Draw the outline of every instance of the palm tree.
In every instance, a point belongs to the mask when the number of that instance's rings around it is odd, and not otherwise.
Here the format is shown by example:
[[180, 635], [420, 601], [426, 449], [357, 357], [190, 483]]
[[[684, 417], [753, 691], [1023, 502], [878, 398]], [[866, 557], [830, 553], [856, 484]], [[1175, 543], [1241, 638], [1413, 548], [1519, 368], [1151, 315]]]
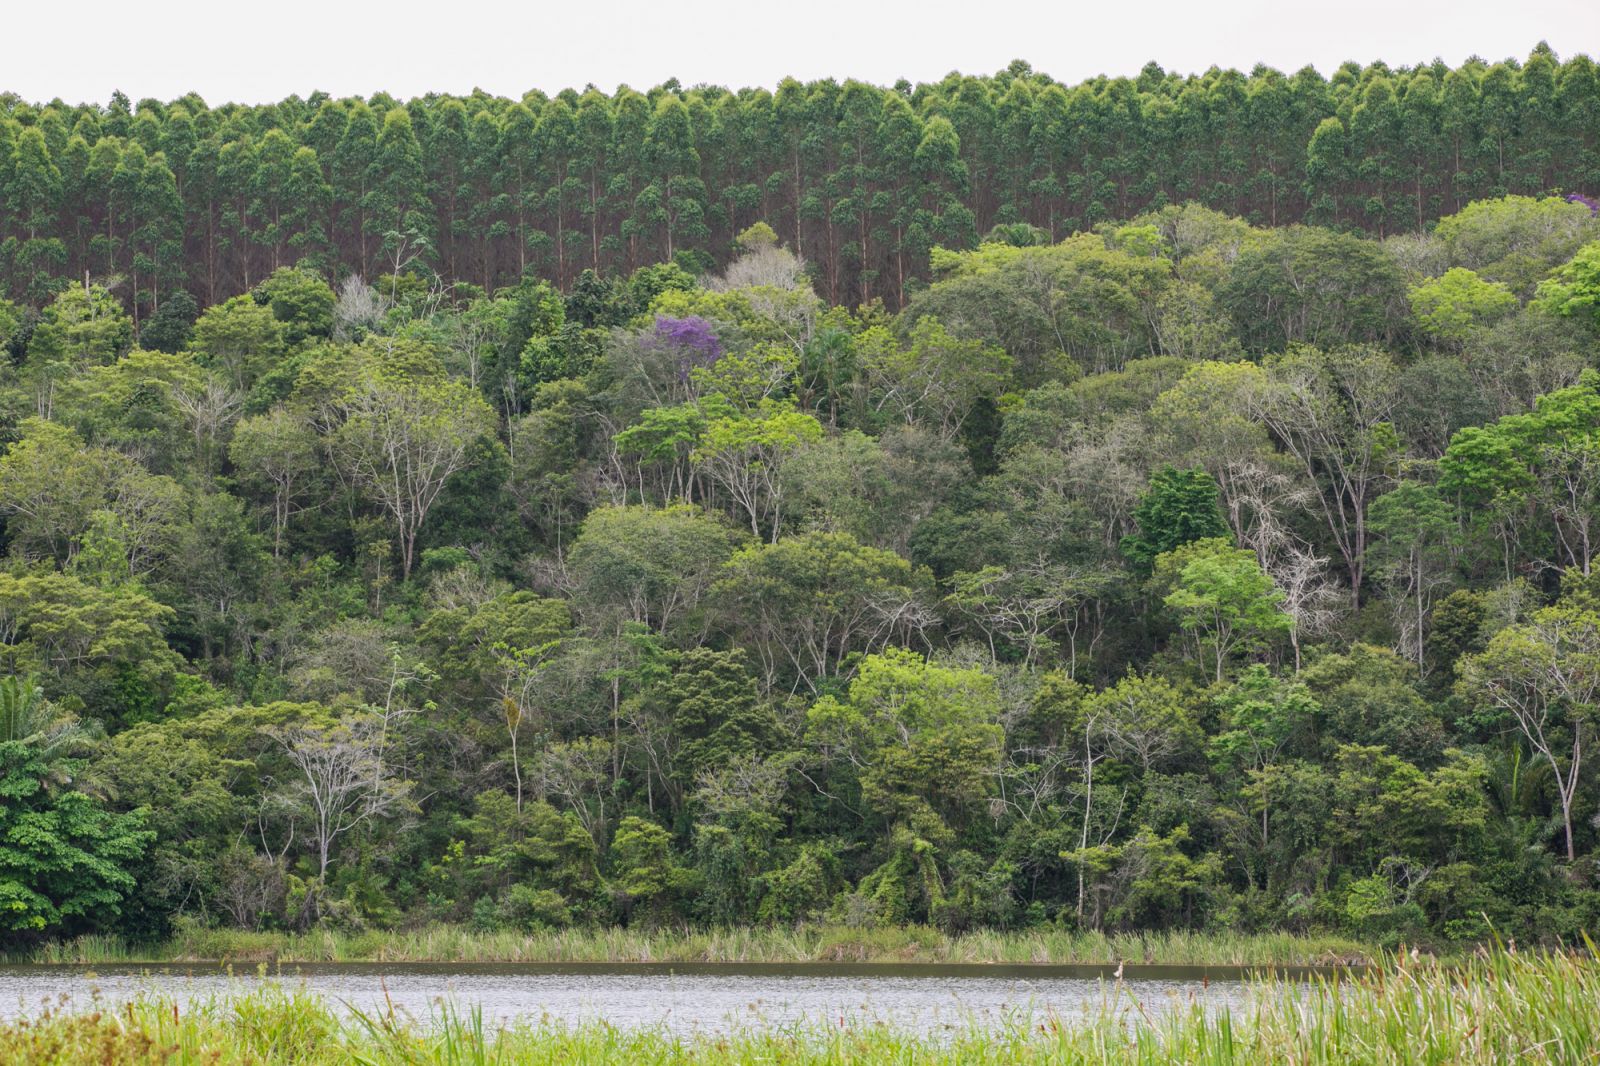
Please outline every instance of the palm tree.
[[47, 791], [72, 783], [71, 769], [64, 761], [93, 737], [94, 732], [73, 714], [62, 711], [45, 699], [43, 689], [35, 677], [0, 677], [0, 745], [17, 744], [31, 748], [30, 757], [46, 769], [40, 784]]

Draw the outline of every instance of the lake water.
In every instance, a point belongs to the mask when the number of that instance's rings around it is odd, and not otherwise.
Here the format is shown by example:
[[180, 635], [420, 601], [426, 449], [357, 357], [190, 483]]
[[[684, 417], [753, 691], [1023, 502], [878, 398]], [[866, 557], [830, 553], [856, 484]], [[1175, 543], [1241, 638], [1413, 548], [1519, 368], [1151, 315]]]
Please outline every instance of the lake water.
[[[1242, 1006], [1250, 993], [1243, 972], [1233, 968], [1129, 967], [1122, 982], [1100, 967], [786, 964], [606, 964], [602, 965], [446, 964], [285, 964], [269, 978], [321, 994], [337, 1007], [382, 1012], [390, 1002], [397, 1011], [425, 1023], [445, 1001], [460, 1009], [481, 1008], [486, 1023], [570, 1024], [601, 1021], [622, 1027], [659, 1027], [682, 1033], [800, 1025], [858, 1026], [882, 1023], [915, 1032], [1010, 1024], [1038, 1024], [1054, 1017], [1066, 1022], [1106, 1010], [1153, 1015], [1198, 1001], [1210, 1009]], [[232, 974], [214, 967], [165, 965], [81, 967], [40, 966], [0, 967], [0, 1017], [36, 1014], [45, 1006], [79, 1009], [119, 1003], [142, 993], [157, 993], [190, 1002], [249, 991], [260, 983], [255, 970], [242, 968]]]

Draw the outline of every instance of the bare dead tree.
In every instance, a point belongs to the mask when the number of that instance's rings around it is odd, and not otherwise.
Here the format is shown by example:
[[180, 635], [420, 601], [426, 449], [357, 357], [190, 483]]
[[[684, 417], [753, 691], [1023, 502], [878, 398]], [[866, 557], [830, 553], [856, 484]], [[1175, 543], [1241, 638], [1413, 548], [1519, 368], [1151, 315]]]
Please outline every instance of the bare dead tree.
[[411, 783], [398, 780], [386, 771], [381, 756], [381, 724], [375, 717], [351, 715], [332, 725], [298, 724], [269, 729], [267, 734], [277, 741], [301, 776], [287, 786], [291, 797], [307, 807], [318, 859], [318, 882], [324, 883], [337, 840], [365, 823], [409, 807]]
[[1270, 367], [1270, 382], [1255, 395], [1256, 413], [1276, 438], [1301, 464], [1309, 481], [1317, 487], [1317, 499], [1331, 537], [1348, 570], [1352, 605], [1360, 605], [1368, 538], [1367, 513], [1381, 486], [1393, 476], [1390, 466], [1398, 447], [1389, 420], [1399, 396], [1396, 367], [1387, 355], [1374, 349], [1346, 349], [1322, 354], [1310, 349], [1287, 354]]
[[174, 388], [171, 394], [176, 405], [189, 421], [197, 453], [205, 470], [210, 471], [214, 468], [220, 440], [229, 426], [239, 417], [243, 407], [244, 395], [230, 388], [222, 378], [208, 375], [204, 380], [188, 388]]
[[1462, 676], [1466, 685], [1490, 705], [1508, 713], [1537, 759], [1548, 766], [1560, 806], [1568, 862], [1576, 860], [1571, 817], [1582, 774], [1586, 743], [1593, 731], [1600, 695], [1600, 627], [1591, 613], [1553, 607], [1536, 613], [1529, 624], [1510, 626], [1496, 634], [1483, 654], [1463, 660]]

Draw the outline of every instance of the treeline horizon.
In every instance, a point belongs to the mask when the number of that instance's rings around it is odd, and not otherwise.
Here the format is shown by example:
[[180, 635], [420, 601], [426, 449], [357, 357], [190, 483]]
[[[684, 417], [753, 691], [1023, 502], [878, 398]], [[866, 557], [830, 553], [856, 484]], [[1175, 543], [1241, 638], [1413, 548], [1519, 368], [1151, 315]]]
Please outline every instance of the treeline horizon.
[[1314, 224], [1384, 235], [1421, 231], [1475, 199], [1600, 189], [1600, 73], [1585, 54], [1561, 61], [1543, 44], [1522, 61], [1343, 66], [1326, 78], [1309, 66], [1289, 76], [1267, 67], [1176, 76], [1150, 63], [1135, 77], [1097, 77], [1068, 87], [1018, 61], [996, 74], [881, 87], [855, 81], [782, 82], [775, 91], [664, 84], [647, 91], [527, 93], [520, 100], [491, 95], [346, 98], [292, 96], [275, 104], [209, 106], [195, 93], [170, 102], [113, 97], [108, 106], [0, 98], [0, 269], [9, 298], [40, 306], [70, 281], [121, 279], [116, 291], [138, 325], [180, 289], [207, 306], [248, 290], [277, 268], [300, 264], [333, 280], [420, 269], [491, 292], [533, 273], [568, 291], [585, 269], [613, 278], [669, 260], [698, 275], [727, 265], [739, 231], [762, 220], [803, 260], [826, 303], [853, 306], [879, 298], [896, 310], [928, 282], [931, 249], [973, 249], [986, 234], [1031, 228], [1041, 243], [1171, 204], [1197, 202], [1259, 225]]

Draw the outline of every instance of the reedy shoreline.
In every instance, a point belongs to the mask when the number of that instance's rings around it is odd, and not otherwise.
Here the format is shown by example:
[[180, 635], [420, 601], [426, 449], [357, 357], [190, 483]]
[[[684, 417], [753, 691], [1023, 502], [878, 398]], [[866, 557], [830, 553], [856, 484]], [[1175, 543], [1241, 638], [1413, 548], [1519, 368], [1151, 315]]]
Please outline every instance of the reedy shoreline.
[[800, 1027], [688, 1036], [594, 1024], [566, 1028], [542, 1023], [496, 1031], [476, 1012], [445, 1007], [423, 1022], [393, 1016], [341, 1015], [320, 998], [295, 987], [272, 982], [250, 993], [185, 1005], [154, 995], [113, 1010], [63, 1011], [0, 1027], [0, 1046], [17, 1066], [156, 1063], [271, 1066], [346, 1063], [468, 1064], [645, 1063], [666, 1066], [925, 1064], [932, 1066], [1040, 1063], [1232, 1066], [1292, 1062], [1307, 1066], [1526, 1063], [1591, 1063], [1600, 1041], [1600, 967], [1589, 957], [1547, 954], [1519, 956], [1497, 951], [1473, 955], [1451, 966], [1396, 958], [1368, 974], [1301, 983], [1261, 977], [1247, 1006], [1231, 1012], [1193, 1004], [1165, 1013], [1146, 1013], [1122, 987], [1099, 1011], [1083, 1018], [1031, 1018], [1006, 1026], [914, 1035], [882, 1026]]
[[1122, 962], [1173, 965], [1258, 966], [1365, 965], [1380, 957], [1378, 949], [1343, 937], [1282, 934], [1187, 933], [1107, 934], [1040, 930], [974, 933], [954, 936], [923, 926], [868, 930], [826, 926], [689, 930], [574, 929], [533, 933], [477, 932], [460, 926], [439, 925], [408, 931], [264, 933], [191, 928], [160, 944], [136, 944], [109, 937], [88, 937], [48, 944], [11, 962], [98, 964], [153, 962], [285, 963], [292, 962], [510, 962], [547, 963], [706, 962], [761, 963], [808, 962], [1071, 964], [1101, 965]]

